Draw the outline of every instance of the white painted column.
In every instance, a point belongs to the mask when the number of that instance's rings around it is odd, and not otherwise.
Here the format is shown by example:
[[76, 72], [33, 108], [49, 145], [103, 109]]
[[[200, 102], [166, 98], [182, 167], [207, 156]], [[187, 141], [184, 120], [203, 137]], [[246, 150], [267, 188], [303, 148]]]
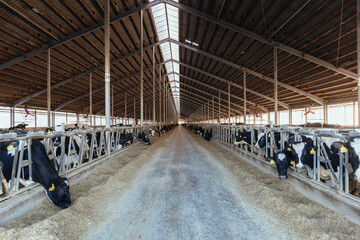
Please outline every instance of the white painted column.
[[140, 125], [143, 126], [144, 116], [144, 112], [143, 93], [143, 64], [144, 53], [143, 44], [143, 10], [141, 10], [140, 13], [140, 46], [141, 52], [140, 50], [141, 55], [140, 60]]
[[51, 64], [51, 53], [50, 49], [48, 49], [47, 54], [47, 122], [48, 127], [51, 127], [51, 68], [50, 70]]
[[228, 81], [228, 123], [230, 124], [231, 111], [230, 106], [230, 94], [231, 96], [230, 88], [230, 84]]
[[214, 124], [214, 96], [212, 96], [212, 124]]
[[110, 127], [110, 7], [109, 0], [105, 0], [104, 25], [104, 43], [105, 47], [104, 51], [105, 61], [105, 127], [108, 128]]
[[328, 122], [328, 106], [325, 102], [323, 105], [323, 109], [324, 123], [327, 124]]
[[162, 109], [161, 110], [162, 106], [162, 94], [161, 87], [162, 89], [161, 82], [161, 77], [162, 79], [161, 72], [161, 65], [159, 65], [159, 124], [161, 124], [162, 120], [161, 114], [162, 115], [161, 111]]
[[293, 109], [289, 108], [289, 125], [292, 125], [292, 110]]
[[275, 121], [274, 121], [277, 126], [278, 122], [278, 74], [277, 57], [277, 48], [278, 47], [274, 46], [274, 97], [275, 101], [274, 106], [274, 117]]
[[243, 116], [244, 120], [244, 124], [246, 124], [246, 123], [247, 107], [246, 109], [247, 105], [247, 101], [246, 98], [247, 100], [246, 91], [246, 73], [244, 70], [243, 75], [243, 87], [244, 103], [244, 114], [243, 112], [244, 118]]
[[156, 86], [155, 75], [156, 75], [155, 70], [155, 45], [153, 48], [153, 53], [152, 51], [153, 55], [153, 116], [152, 120], [153, 118], [153, 123], [157, 122], [156, 121], [156, 99], [155, 90]]
[[90, 126], [94, 125], [93, 124], [93, 118], [92, 120], [93, 111], [92, 96], [92, 73], [90, 73], [89, 76], [89, 97], [90, 113]]
[[134, 98], [134, 123], [135, 121], [134, 125], [137, 125], [136, 114], [136, 98]]
[[220, 107], [221, 103], [221, 94], [219, 90], [218, 95], [218, 124], [220, 124], [221, 114], [221, 105]]
[[359, 128], [360, 126], [360, 0], [357, 0], [356, 3], [357, 21], [357, 71], [358, 77], [357, 81], [358, 91], [358, 120], [357, 124]]

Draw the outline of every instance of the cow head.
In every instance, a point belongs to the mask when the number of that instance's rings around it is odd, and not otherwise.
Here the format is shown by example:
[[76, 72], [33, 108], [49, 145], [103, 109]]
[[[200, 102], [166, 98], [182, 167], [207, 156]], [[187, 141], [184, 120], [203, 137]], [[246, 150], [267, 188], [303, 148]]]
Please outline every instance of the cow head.
[[263, 133], [259, 133], [257, 142], [256, 143], [255, 147], [258, 148], [262, 148], [266, 146], [266, 138], [268, 139], [268, 143], [270, 143], [270, 133], [269, 133], [261, 132]]
[[56, 181], [50, 183], [50, 185], [45, 187], [45, 191], [47, 196], [52, 203], [64, 209], [70, 206], [71, 205], [71, 201], [69, 189], [69, 186], [65, 177], [63, 178], [59, 177]]
[[306, 147], [307, 143], [305, 142], [297, 142], [289, 145], [287, 150], [291, 153], [295, 161], [295, 167], [298, 168], [302, 169], [305, 167], [304, 160], [306, 152]]
[[150, 145], [150, 141], [148, 137], [146, 136], [144, 132], [140, 132], [138, 135], [138, 139], [144, 143], [144, 144], [149, 145]]
[[349, 161], [352, 166], [353, 170], [353, 178], [358, 182], [360, 182], [360, 171], [359, 167], [360, 155], [360, 137], [353, 137], [352, 139], [351, 137], [345, 146], [346, 147], [347, 147], [349, 154]]
[[287, 174], [287, 170], [290, 165], [291, 165], [295, 166], [295, 162], [292, 160], [291, 155], [286, 152], [282, 151], [284, 152], [278, 152], [274, 157], [274, 161], [277, 167], [278, 173], [278, 177], [279, 179], [284, 180], [288, 178]]

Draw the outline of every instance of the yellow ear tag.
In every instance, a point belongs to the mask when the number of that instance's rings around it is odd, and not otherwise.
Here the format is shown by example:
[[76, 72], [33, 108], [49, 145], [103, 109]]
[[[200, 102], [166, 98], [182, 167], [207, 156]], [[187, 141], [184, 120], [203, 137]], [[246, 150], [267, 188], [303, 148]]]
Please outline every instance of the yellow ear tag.
[[52, 185], [49, 189], [49, 191], [54, 191], [55, 189], [55, 187], [53, 183]]
[[9, 145], [7, 148], [8, 151], [10, 151], [14, 149], [13, 145]]
[[291, 148], [287, 148], [287, 151], [292, 151], [292, 149]]
[[136, 137], [134, 137], [134, 140], [136, 140]]
[[242, 137], [242, 135], [239, 136]]
[[344, 153], [348, 152], [348, 150], [343, 144], [340, 150], [342, 152], [340, 153]]
[[294, 168], [295, 166], [295, 161], [291, 161], [290, 163]]
[[271, 165], [275, 165], [275, 161], [273, 160], [271, 160], [270, 163]]
[[313, 147], [310, 152], [310, 154], [314, 155], [315, 153], [315, 151]]
[[271, 137], [271, 134], [269, 132], [268, 137]]
[[51, 131], [49, 129], [47, 133], [49, 135], [51, 135]]
[[278, 143], [279, 144], [282, 142], [279, 140]]

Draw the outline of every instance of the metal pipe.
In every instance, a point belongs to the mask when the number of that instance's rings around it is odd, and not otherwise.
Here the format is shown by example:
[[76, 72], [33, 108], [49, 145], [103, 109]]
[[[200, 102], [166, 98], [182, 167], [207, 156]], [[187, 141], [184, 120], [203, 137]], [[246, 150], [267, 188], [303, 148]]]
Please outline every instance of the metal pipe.
[[247, 101], [246, 98], [247, 100], [246, 93], [247, 89], [246, 84], [246, 71], [244, 71], [243, 74], [243, 86], [244, 102], [244, 124], [246, 124], [246, 116], [247, 112], [246, 114], [247, 108], [246, 110], [247, 105]]
[[114, 85], [112, 85], [111, 90], [111, 115], [112, 119], [111, 121], [113, 125], [114, 123]]
[[136, 98], [134, 98], [134, 112], [133, 117], [134, 115], [134, 125], [137, 125], [136, 116]]
[[214, 123], [214, 96], [212, 96], [212, 123]]
[[292, 125], [292, 110], [290, 107], [289, 112], [289, 125]]
[[278, 47], [274, 46], [274, 96], [275, 100], [274, 107], [274, 115], [275, 123], [277, 126], [278, 122], [278, 74], [277, 57], [277, 48]]
[[143, 62], [144, 58], [143, 39], [143, 10], [141, 10], [140, 13], [140, 46], [141, 50], [140, 65], [140, 126], [143, 126], [144, 113], [143, 92], [143, 67], [144, 69]]
[[230, 116], [231, 118], [230, 109], [230, 93], [231, 95], [230, 90], [230, 83], [228, 83], [228, 122], [230, 125]]
[[360, 0], [357, 0], [356, 3], [357, 21], [357, 77], [358, 95], [358, 127], [360, 127]]
[[50, 127], [51, 125], [51, 68], [50, 70], [51, 64], [51, 49], [48, 49], [47, 54], [47, 124], [48, 122], [47, 126]]
[[218, 99], [218, 124], [220, 124], [221, 113], [220, 110], [220, 106], [221, 102], [220, 104], [221, 98], [221, 94], [219, 89], [218, 96], [219, 96]]
[[90, 93], [89, 97], [90, 113], [90, 126], [94, 125], [93, 124], [92, 117], [93, 112], [92, 99], [93, 101], [92, 96], [92, 73], [90, 73], [89, 76], [89, 93]]
[[162, 99], [161, 84], [161, 65], [159, 65], [159, 123], [160, 125], [162, 120], [161, 115], [161, 108], [162, 104], [161, 103]]
[[109, 0], [105, 0], [104, 25], [104, 42], [105, 48], [104, 52], [105, 58], [105, 127], [108, 128], [110, 127], [110, 7]]
[[155, 107], [156, 108], [155, 104], [156, 104], [155, 86], [156, 83], [155, 78], [156, 73], [155, 72], [155, 45], [153, 48], [153, 125], [156, 121], [156, 111]]
[[125, 107], [124, 112], [124, 117], [127, 118], [127, 94], [125, 91], [125, 104], [124, 109]]
[[166, 90], [166, 76], [164, 76], [163, 83], [163, 114], [162, 112], [163, 116], [163, 121], [165, 124], [165, 106]]

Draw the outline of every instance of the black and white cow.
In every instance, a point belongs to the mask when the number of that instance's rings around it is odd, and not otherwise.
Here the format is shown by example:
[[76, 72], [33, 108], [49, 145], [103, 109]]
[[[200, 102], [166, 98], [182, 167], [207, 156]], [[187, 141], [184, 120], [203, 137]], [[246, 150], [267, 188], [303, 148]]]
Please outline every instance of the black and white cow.
[[141, 132], [139, 132], [138, 135], [138, 140], [139, 140], [145, 144], [148, 145], [150, 145], [150, 141], [149, 139], [143, 131]]
[[209, 132], [209, 130], [206, 130], [204, 137], [205, 140], [210, 141], [212, 137], [212, 127]]
[[287, 171], [290, 166], [295, 166], [295, 162], [294, 162], [293, 158], [288, 150], [289, 149], [284, 149], [283, 151], [277, 152], [274, 156], [272, 160], [276, 166], [278, 171], [278, 178], [282, 180], [284, 180], [288, 178]]
[[[45, 148], [41, 141], [37, 139], [33, 139], [31, 146], [31, 158], [33, 162], [32, 166], [33, 180], [41, 184], [44, 188], [47, 196], [51, 202], [60, 207], [64, 209], [71, 205], [71, 201], [68, 182], [67, 184], [67, 179], [58, 175], [54, 167], [51, 163]], [[10, 141], [3, 144], [0, 154], [0, 160], [3, 166], [3, 173], [6, 180], [10, 182], [16, 147], [19, 143], [16, 141]], [[24, 149], [24, 159], [28, 159], [28, 149]], [[28, 176], [28, 167], [25, 167], [24, 172], [26, 179]]]
[[[269, 146], [270, 146], [271, 134], [269, 133], [262, 132], [258, 134], [258, 136], [257, 141], [255, 147], [258, 148], [262, 148], [266, 147], [266, 138]], [[274, 144], [276, 145], [277, 149], [280, 149], [281, 134], [279, 132], [275, 132], [273, 133], [275, 142]]]
[[[251, 145], [251, 131], [248, 131], [244, 129], [241, 131], [242, 130], [237, 130], [239, 131], [235, 133], [235, 138], [234, 145], [245, 144]], [[257, 141], [258, 137], [258, 130], [253, 130], [254, 132], [254, 138], [255, 142], [254, 143]]]

